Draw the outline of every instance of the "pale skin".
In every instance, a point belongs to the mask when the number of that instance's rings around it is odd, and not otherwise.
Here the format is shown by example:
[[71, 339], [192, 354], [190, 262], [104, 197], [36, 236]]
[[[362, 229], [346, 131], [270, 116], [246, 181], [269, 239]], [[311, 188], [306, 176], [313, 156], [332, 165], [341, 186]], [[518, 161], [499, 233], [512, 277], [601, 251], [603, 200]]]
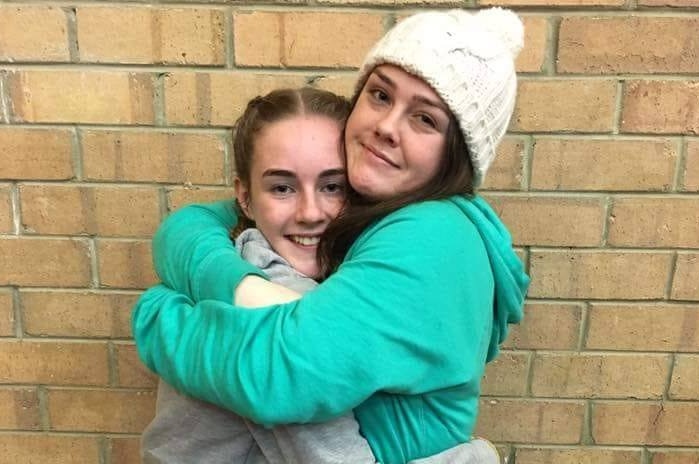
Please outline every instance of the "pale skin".
[[[393, 65], [380, 65], [371, 73], [347, 122], [345, 136], [348, 176], [351, 184], [358, 192], [367, 197], [382, 200], [401, 195], [418, 188], [428, 182], [437, 170], [446, 146], [446, 133], [449, 122], [449, 111], [437, 93], [422, 80]], [[234, 291], [234, 304], [247, 307], [257, 307], [289, 302], [298, 299], [302, 296], [286, 288], [256, 276], [246, 276]]]
[[[256, 223], [256, 227], [265, 237], [273, 249], [298, 271], [309, 277], [318, 278], [319, 270], [316, 258], [318, 240], [328, 225], [339, 213], [345, 200], [346, 182], [344, 157], [340, 148], [342, 128], [338, 122], [326, 116], [314, 115], [297, 115], [267, 125], [256, 135], [248, 183], [236, 176], [234, 183], [237, 199], [245, 215]], [[250, 283], [243, 295], [258, 295], [254, 300], [236, 299], [236, 303], [248, 307], [291, 301], [300, 297], [297, 293], [282, 286], [260, 279]]]

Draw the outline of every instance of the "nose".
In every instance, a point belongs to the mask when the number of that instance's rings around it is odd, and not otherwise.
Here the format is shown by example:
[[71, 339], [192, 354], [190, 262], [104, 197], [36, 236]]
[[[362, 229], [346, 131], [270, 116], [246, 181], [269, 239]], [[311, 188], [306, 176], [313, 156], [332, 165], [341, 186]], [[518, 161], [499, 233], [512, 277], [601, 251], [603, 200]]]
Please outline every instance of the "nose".
[[398, 130], [399, 116], [398, 112], [396, 108], [391, 108], [382, 113], [377, 122], [375, 131], [377, 136], [384, 141], [390, 146], [395, 146], [398, 144], [399, 140]]
[[322, 206], [319, 200], [314, 193], [302, 193], [297, 204], [296, 216], [297, 222], [314, 225], [324, 221], [325, 215], [321, 206]]

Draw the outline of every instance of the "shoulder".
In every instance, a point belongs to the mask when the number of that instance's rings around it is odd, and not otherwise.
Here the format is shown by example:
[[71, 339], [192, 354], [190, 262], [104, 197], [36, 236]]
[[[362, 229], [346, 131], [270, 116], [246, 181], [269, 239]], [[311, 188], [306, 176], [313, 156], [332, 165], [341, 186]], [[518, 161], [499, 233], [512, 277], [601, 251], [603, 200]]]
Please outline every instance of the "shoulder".
[[436, 235], [440, 237], [455, 234], [462, 236], [477, 233], [473, 224], [458, 206], [459, 198], [455, 197], [447, 199], [421, 202], [409, 205], [398, 210], [383, 218], [371, 227], [377, 230], [389, 228], [407, 228], [414, 233]]
[[370, 247], [376, 245], [394, 252], [405, 250], [414, 254], [416, 249], [424, 250], [428, 249], [432, 253], [462, 253], [473, 247], [474, 243], [481, 243], [480, 236], [475, 226], [458, 205], [459, 199], [455, 197], [450, 199], [421, 202], [409, 205], [398, 210], [381, 219], [366, 229], [354, 245], [359, 248]]

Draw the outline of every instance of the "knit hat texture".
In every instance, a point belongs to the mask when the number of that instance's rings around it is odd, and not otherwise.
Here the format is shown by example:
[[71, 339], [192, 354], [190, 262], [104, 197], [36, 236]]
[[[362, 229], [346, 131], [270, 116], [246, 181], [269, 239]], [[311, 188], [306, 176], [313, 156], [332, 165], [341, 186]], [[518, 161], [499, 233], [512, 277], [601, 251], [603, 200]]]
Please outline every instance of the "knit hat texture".
[[512, 11], [499, 8], [491, 8], [473, 12], [459, 10], [423, 12], [406, 18], [393, 27], [369, 52], [360, 68], [357, 89], [361, 90], [368, 76], [375, 67], [382, 64], [393, 64], [426, 81], [440, 96], [456, 117], [468, 148], [474, 171], [474, 187], [479, 187], [496, 155], [496, 148], [506, 131], [514, 109], [517, 86], [515, 68], [515, 60], [523, 45], [523, 28], [521, 20]]

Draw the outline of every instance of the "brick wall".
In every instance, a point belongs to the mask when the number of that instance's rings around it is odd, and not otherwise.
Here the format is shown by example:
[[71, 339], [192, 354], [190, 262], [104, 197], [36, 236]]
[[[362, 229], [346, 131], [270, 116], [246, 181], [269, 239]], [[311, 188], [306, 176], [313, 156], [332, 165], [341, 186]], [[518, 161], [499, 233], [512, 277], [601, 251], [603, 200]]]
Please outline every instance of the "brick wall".
[[[0, 4], [0, 463], [137, 464], [138, 435], [153, 413], [155, 379], [140, 366], [130, 337], [129, 310], [140, 290], [156, 281], [150, 266], [149, 238], [166, 212], [189, 202], [222, 198], [231, 194], [230, 126], [249, 97], [282, 86], [312, 85], [345, 93], [351, 92], [353, 72], [367, 48], [395, 21], [420, 7], [421, 0], [335, 0], [251, 3], [226, 1], [114, 2], [37, 1]], [[695, 0], [495, 0], [481, 3], [512, 6], [524, 17], [527, 44], [519, 59], [520, 95], [510, 132], [489, 175], [485, 193], [509, 226], [533, 279], [524, 324], [515, 330], [500, 358], [487, 369], [478, 431], [496, 442], [511, 464], [687, 464], [699, 462], [699, 4]], [[432, 7], [447, 7], [454, 2], [437, 2]]]

